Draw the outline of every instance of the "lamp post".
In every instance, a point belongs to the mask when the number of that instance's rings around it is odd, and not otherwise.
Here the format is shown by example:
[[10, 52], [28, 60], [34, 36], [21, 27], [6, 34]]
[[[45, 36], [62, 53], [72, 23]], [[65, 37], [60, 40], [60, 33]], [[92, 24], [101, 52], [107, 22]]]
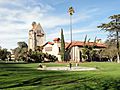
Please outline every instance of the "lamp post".
[[74, 11], [73, 7], [70, 7], [68, 11], [70, 16], [70, 30], [71, 40], [71, 44], [72, 42], [72, 16], [74, 12]]

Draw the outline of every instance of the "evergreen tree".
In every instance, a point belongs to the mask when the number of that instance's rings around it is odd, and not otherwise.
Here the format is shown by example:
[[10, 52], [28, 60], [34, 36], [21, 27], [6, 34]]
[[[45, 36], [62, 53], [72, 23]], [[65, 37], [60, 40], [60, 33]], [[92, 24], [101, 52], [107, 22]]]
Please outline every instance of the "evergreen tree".
[[84, 46], [85, 48], [87, 37], [87, 36], [86, 34], [84, 41]]
[[110, 22], [101, 24], [101, 25], [97, 27], [103, 29], [101, 30], [109, 31], [111, 33], [110, 36], [115, 37], [116, 41], [117, 41], [116, 45], [117, 51], [117, 62], [120, 63], [120, 58], [119, 45], [120, 47], [119, 43], [119, 39], [120, 27], [120, 14], [116, 15], [115, 15], [108, 17], [112, 20]]
[[64, 38], [63, 29], [61, 29], [61, 60], [64, 61], [65, 59], [65, 43]]

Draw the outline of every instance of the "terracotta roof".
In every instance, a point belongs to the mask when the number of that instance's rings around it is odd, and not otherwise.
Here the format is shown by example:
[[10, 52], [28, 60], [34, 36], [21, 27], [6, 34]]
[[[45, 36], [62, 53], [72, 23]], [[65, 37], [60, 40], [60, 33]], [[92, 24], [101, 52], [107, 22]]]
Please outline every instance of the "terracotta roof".
[[53, 41], [59, 41], [61, 39], [59, 38], [54, 38]]
[[54, 43], [47, 41], [49, 42], [46, 42], [43, 46], [43, 47], [47, 45], [48, 44], [49, 44], [53, 45]]
[[[65, 45], [66, 50], [67, 49], [72, 47], [75, 46], [83, 47], [84, 45], [84, 42], [78, 41], [73, 41], [73, 42]], [[96, 43], [95, 46], [97, 48], [106, 48], [107, 46], [105, 44], [101, 43]], [[85, 43], [85, 45], [92, 46], [93, 46], [94, 42], [88, 42], [90, 43]]]
[[49, 44], [53, 45], [55, 43], [51, 42], [47, 42], [47, 44]]

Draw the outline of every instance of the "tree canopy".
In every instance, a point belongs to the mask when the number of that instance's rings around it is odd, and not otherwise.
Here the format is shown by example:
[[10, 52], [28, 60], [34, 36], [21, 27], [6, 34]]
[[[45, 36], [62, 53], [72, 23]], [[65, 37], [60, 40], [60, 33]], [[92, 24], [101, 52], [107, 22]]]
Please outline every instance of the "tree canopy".
[[5, 48], [0, 47], [0, 58], [1, 60], [5, 60], [8, 59], [8, 55], [9, 57], [11, 53]]
[[119, 45], [119, 39], [120, 25], [120, 14], [116, 14], [118, 15], [113, 15], [109, 17], [111, 20], [110, 22], [101, 24], [101, 25], [96, 27], [101, 28], [101, 30], [109, 31], [110, 33], [110, 35], [108, 36], [113, 37], [116, 39], [116, 43], [117, 53], [116, 52], [117, 56], [117, 62], [120, 63], [120, 58]]
[[23, 47], [27, 48], [29, 46], [25, 43], [27, 42], [19, 42], [17, 43], [19, 48], [25, 48]]

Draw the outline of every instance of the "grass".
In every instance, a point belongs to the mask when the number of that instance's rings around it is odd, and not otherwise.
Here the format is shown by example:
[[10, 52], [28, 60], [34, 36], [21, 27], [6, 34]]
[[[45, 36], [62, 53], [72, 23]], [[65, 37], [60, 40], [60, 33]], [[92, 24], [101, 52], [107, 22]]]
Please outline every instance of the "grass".
[[[0, 66], [0, 90], [120, 90], [120, 64], [114, 63], [109, 63], [105, 62], [101, 63], [102, 62], [96, 63], [98, 62], [94, 62], [90, 63], [81, 63], [80, 66], [93, 67], [95, 67], [99, 69], [100, 70], [94, 71], [80, 71], [76, 72], [64, 71], [39, 71], [36, 69], [38, 65], [38, 63], [29, 64], [25, 64], [21, 63], [22, 64], [10, 63], [12, 64], [6, 63], [1, 63]], [[44, 63], [47, 67], [50, 66], [66, 66], [69, 64], [55, 63]]]

